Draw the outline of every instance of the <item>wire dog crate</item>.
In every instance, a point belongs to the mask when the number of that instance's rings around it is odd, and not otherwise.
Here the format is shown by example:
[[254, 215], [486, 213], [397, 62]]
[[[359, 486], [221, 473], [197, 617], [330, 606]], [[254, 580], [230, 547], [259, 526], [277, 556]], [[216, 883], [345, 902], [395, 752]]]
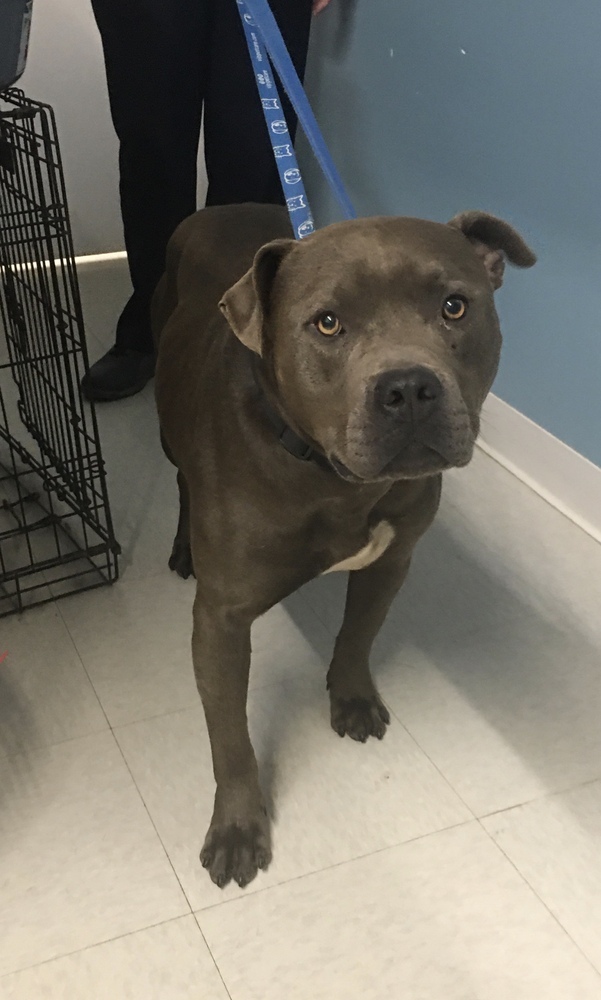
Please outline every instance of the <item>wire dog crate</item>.
[[0, 335], [0, 419], [0, 617], [73, 592], [111, 583], [117, 579], [119, 547], [114, 536], [94, 406], [82, 402], [79, 383], [89, 365], [61, 160], [52, 108], [27, 99], [19, 89], [0, 93]]

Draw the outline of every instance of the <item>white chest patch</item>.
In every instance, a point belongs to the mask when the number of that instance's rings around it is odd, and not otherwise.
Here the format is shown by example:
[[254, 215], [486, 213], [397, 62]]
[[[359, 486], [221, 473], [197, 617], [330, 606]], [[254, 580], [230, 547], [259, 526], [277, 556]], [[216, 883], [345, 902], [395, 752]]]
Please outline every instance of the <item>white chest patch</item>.
[[390, 523], [382, 520], [372, 530], [369, 542], [354, 555], [336, 564], [323, 572], [325, 573], [355, 571], [363, 569], [377, 560], [386, 550], [394, 539], [395, 533], [394, 529]]

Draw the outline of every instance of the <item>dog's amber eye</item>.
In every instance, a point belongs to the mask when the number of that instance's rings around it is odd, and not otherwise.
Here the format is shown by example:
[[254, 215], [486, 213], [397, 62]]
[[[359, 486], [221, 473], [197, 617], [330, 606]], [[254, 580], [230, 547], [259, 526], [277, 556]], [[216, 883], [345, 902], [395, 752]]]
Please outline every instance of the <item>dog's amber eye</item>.
[[323, 335], [329, 337], [335, 336], [344, 331], [341, 323], [337, 316], [331, 312], [324, 312], [317, 317], [315, 321], [315, 325], [318, 331]]
[[449, 296], [443, 303], [442, 312], [445, 319], [455, 321], [463, 318], [467, 311], [467, 303], [466, 299], [458, 295]]

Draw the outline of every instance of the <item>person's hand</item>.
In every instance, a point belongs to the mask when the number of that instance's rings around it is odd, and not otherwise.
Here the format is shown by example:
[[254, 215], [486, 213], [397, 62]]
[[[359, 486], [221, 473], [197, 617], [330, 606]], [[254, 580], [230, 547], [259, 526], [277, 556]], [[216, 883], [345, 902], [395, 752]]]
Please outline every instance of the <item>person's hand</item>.
[[313, 4], [312, 8], [314, 16], [322, 12], [329, 4], [330, 0], [313, 0]]

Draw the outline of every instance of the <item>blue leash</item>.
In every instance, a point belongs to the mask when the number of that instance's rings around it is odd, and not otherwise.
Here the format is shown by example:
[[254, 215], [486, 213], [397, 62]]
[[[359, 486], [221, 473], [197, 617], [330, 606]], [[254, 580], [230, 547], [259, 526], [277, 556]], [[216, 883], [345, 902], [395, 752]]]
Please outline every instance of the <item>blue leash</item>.
[[356, 214], [326, 145], [308, 100], [299, 79], [267, 0], [236, 0], [239, 9], [272, 147], [294, 233], [297, 239], [303, 239], [314, 231], [314, 223], [288, 127], [283, 114], [281, 102], [271, 69], [270, 61], [274, 66], [314, 153], [347, 219], [356, 218]]

